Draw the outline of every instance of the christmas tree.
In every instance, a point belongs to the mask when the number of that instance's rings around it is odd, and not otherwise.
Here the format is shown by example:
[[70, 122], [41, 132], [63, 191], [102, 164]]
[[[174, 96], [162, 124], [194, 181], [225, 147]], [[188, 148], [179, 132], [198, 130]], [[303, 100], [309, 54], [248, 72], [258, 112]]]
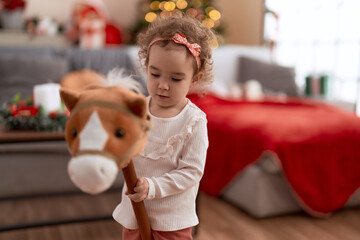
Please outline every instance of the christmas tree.
[[221, 36], [223, 29], [220, 23], [221, 13], [212, 5], [210, 0], [158, 0], [152, 1], [148, 0], [144, 0], [139, 3], [139, 20], [135, 26], [132, 30], [133, 35], [132, 38], [132, 43], [134, 43], [136, 35], [140, 32], [146, 30], [147, 26], [159, 16], [165, 17], [178, 14], [185, 14], [193, 17], [199, 20], [203, 24], [215, 30], [218, 36], [217, 42], [214, 43], [215, 46], [222, 42]]

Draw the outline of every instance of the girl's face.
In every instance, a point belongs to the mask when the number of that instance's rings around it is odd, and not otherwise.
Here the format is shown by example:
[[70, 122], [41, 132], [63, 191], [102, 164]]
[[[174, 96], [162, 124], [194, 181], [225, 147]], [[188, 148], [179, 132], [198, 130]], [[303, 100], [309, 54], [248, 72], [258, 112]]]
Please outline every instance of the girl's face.
[[153, 115], [160, 117], [170, 117], [175, 116], [183, 109], [187, 102], [186, 96], [189, 90], [194, 84], [198, 77], [194, 75], [194, 63], [195, 59], [188, 53], [186, 47], [178, 47], [169, 49], [161, 47], [157, 45], [154, 45], [150, 48], [147, 69], [147, 86], [150, 96], [151, 94], [150, 111]]

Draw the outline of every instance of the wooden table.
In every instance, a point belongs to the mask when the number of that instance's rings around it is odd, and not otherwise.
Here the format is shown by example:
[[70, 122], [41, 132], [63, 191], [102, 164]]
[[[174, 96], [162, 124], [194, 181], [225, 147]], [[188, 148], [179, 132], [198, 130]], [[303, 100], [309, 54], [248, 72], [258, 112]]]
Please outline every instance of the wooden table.
[[0, 143], [11, 142], [15, 142], [42, 141], [63, 140], [65, 139], [64, 134], [64, 132], [54, 132], [28, 131], [0, 131]]

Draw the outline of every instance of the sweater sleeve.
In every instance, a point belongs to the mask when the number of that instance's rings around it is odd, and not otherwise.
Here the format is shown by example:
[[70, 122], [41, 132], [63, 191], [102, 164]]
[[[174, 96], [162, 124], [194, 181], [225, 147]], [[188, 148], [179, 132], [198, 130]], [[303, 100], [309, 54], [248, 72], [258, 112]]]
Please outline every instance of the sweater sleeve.
[[199, 119], [193, 127], [191, 134], [186, 139], [182, 151], [182, 153], [178, 162], [177, 168], [161, 176], [157, 177], [146, 178], [149, 183], [149, 191], [147, 199], [162, 198], [183, 192], [199, 183], [204, 171], [207, 149], [209, 145], [207, 131], [207, 123], [206, 119]]

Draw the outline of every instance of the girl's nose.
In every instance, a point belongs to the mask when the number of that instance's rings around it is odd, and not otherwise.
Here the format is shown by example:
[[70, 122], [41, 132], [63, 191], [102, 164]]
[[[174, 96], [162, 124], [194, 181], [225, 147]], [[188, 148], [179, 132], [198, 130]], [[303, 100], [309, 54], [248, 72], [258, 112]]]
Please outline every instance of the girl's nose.
[[162, 90], [169, 90], [169, 85], [165, 79], [160, 79], [159, 81], [158, 88]]

